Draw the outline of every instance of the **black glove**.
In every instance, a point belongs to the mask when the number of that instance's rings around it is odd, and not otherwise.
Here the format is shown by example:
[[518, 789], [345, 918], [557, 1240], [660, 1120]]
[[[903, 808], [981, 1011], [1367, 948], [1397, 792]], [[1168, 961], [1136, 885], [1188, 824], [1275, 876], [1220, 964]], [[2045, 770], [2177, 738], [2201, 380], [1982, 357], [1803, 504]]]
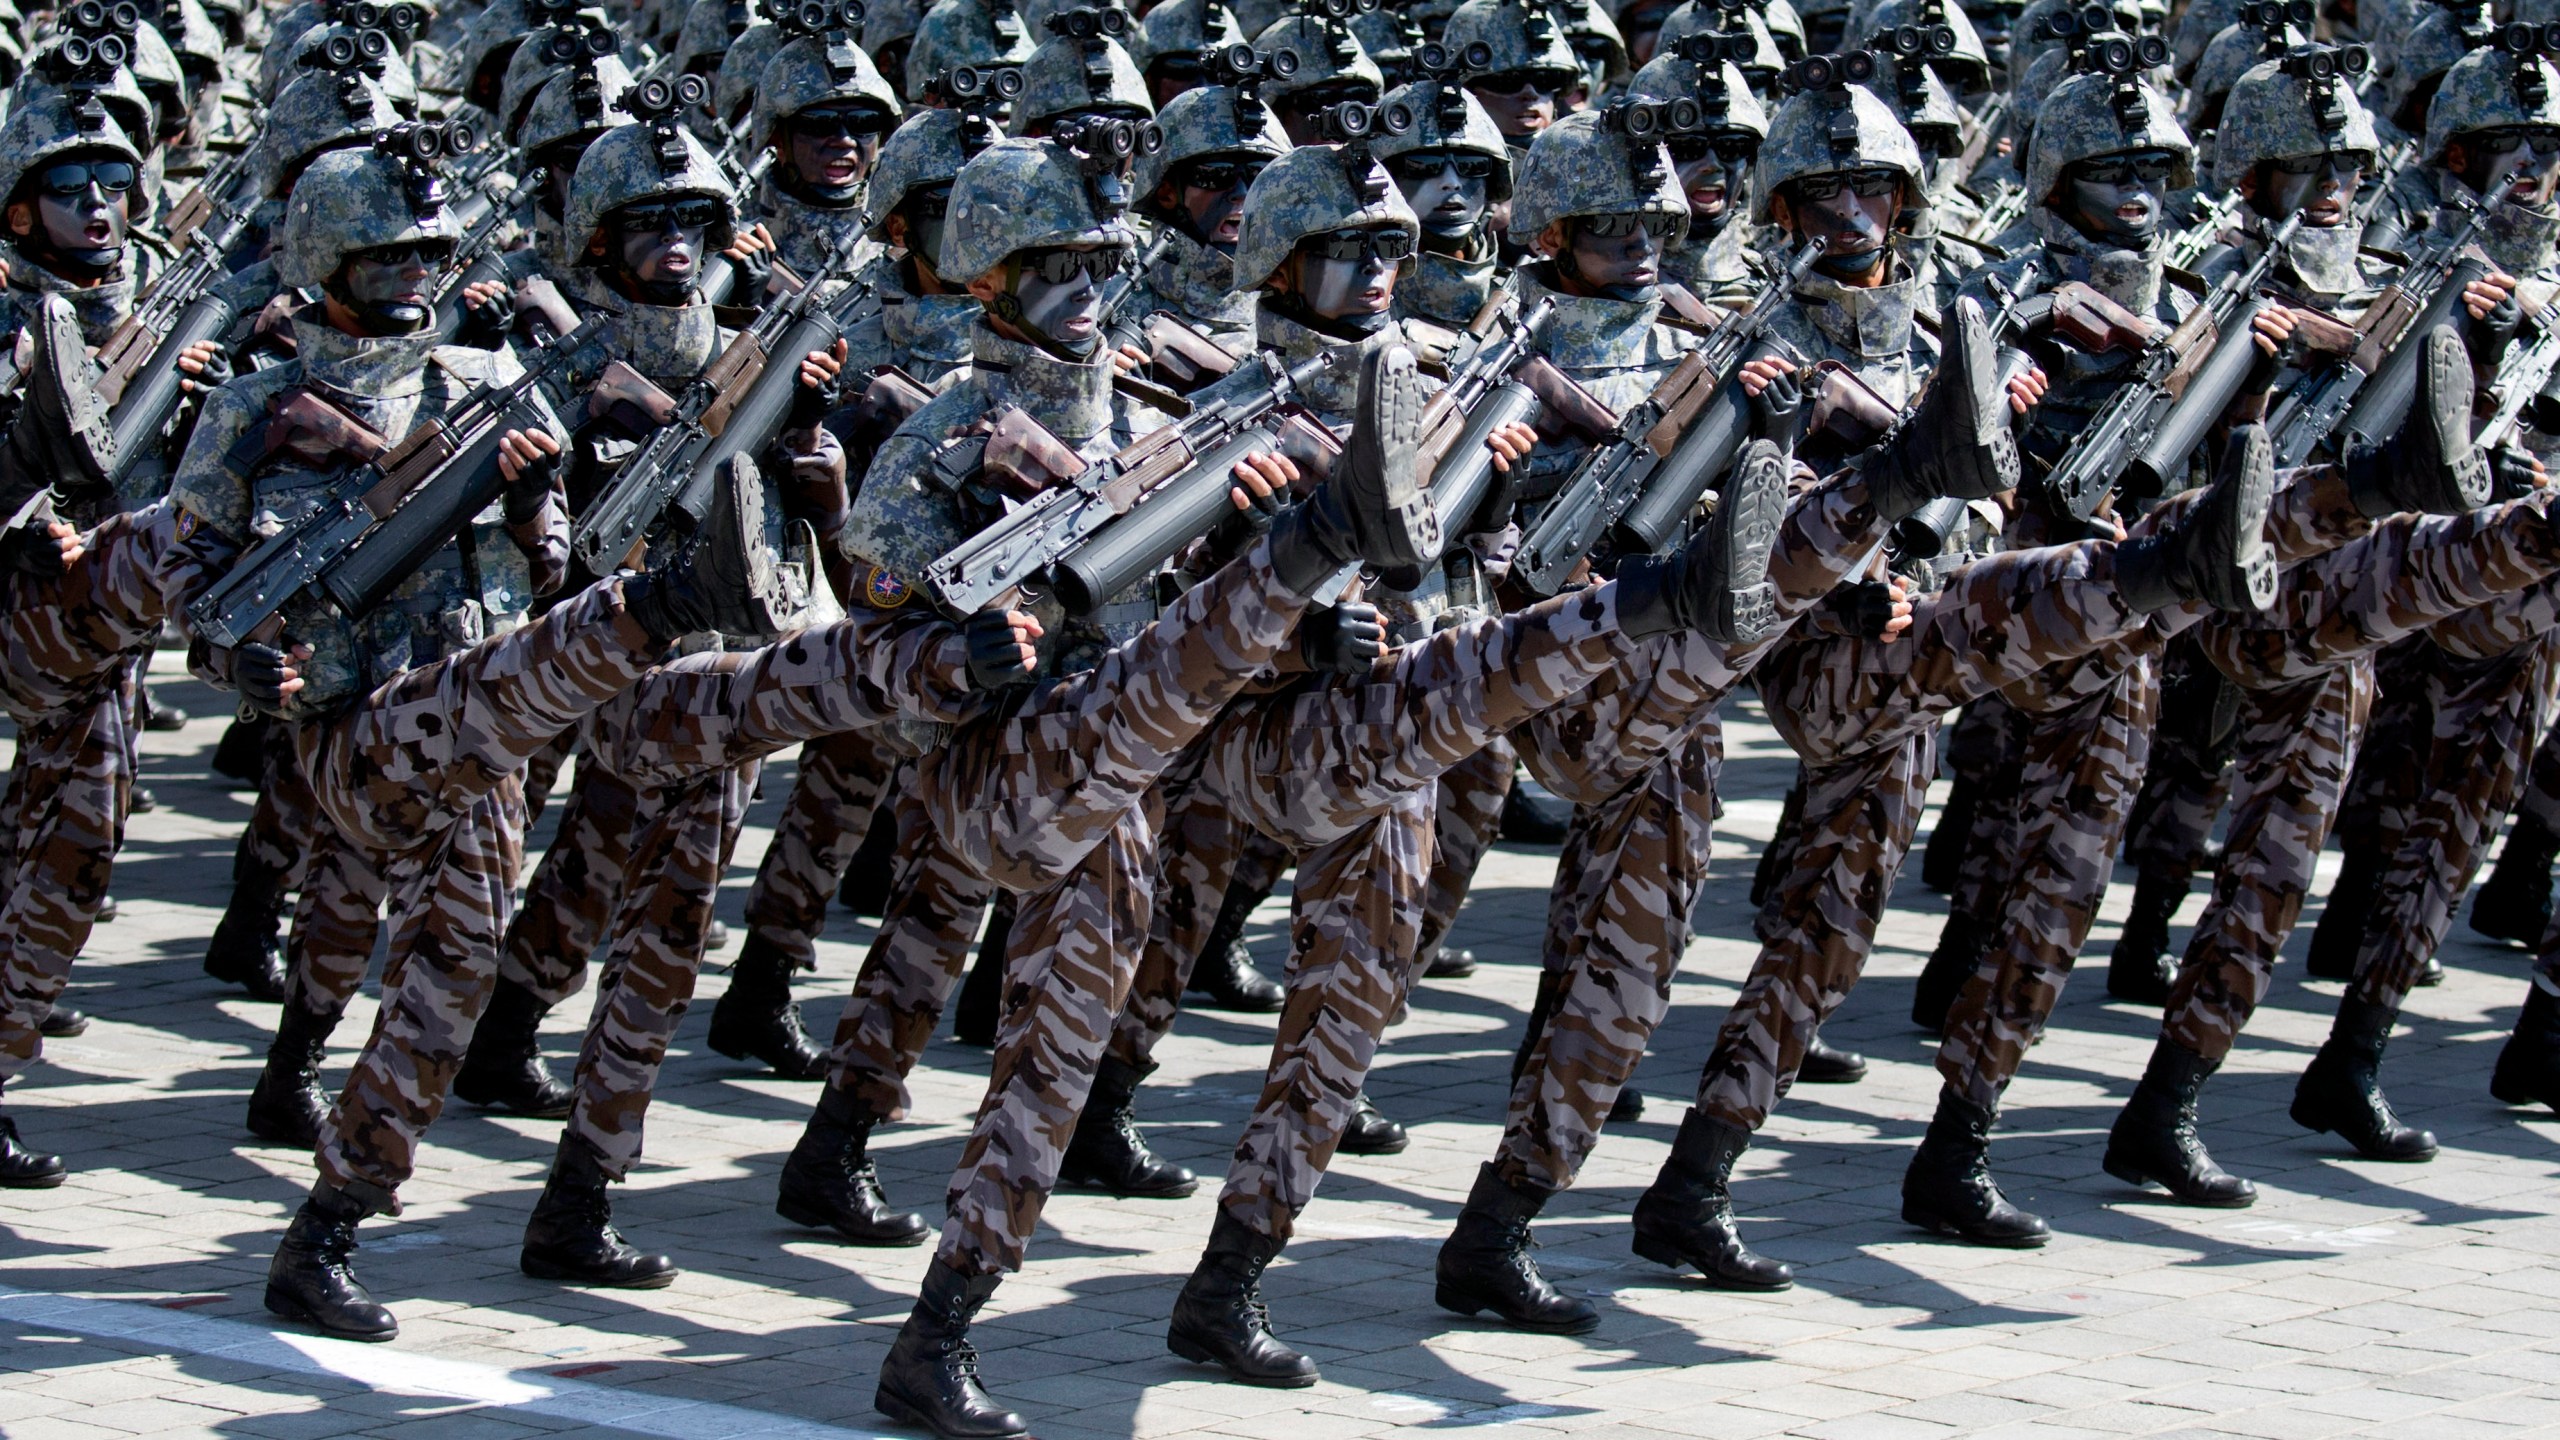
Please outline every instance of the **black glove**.
[[785, 430], [805, 430], [817, 428], [840, 405], [843, 387], [840, 371], [838, 375], [820, 386], [812, 386], [804, 380], [794, 387], [792, 402], [784, 423]]
[[[1258, 497], [1246, 490], [1248, 505], [1240, 510], [1231, 510], [1218, 521], [1208, 537], [1211, 559], [1218, 564], [1223, 564], [1248, 550], [1254, 541], [1269, 531], [1278, 516], [1290, 503], [1286, 493], [1278, 491]], [[1230, 489], [1244, 489], [1239, 482]]]
[[453, 342], [459, 346], [494, 351], [504, 348], [512, 334], [515, 320], [515, 304], [511, 290], [493, 297], [475, 306], [465, 303]]
[[972, 683], [981, 690], [993, 691], [1029, 681], [1033, 676], [1020, 655], [1020, 644], [1006, 612], [989, 610], [972, 614], [962, 625], [967, 648], [967, 667]]
[[233, 652], [232, 675], [234, 683], [245, 700], [262, 712], [273, 713], [282, 709], [286, 699], [280, 687], [290, 678], [291, 663], [286, 653], [275, 646], [253, 641], [241, 645]]
[[765, 248], [728, 256], [734, 268], [734, 280], [727, 296], [706, 295], [711, 303], [760, 307], [774, 269], [774, 252]]
[[1891, 584], [1879, 581], [1863, 581], [1837, 586], [1826, 599], [1841, 630], [1847, 634], [1871, 640], [1882, 640], [1892, 617], [1894, 599]]
[[1366, 673], [1385, 650], [1385, 630], [1377, 607], [1361, 602], [1347, 602], [1331, 610], [1309, 615], [1301, 621], [1298, 631], [1300, 654], [1312, 672], [1348, 675]]
[[2236, 400], [2243, 402], [2262, 401], [2279, 378], [2289, 362], [2294, 345], [2290, 342], [2278, 346], [2272, 354], [2256, 346], [2253, 338], [2251, 364]]
[[235, 368], [228, 350], [216, 348], [199, 372], [186, 377], [200, 392], [209, 391], [227, 383], [235, 377]]
[[0, 549], [5, 549], [5, 561], [9, 568], [38, 579], [58, 578], [65, 573], [59, 542], [45, 530], [49, 512], [41, 511], [29, 523], [10, 530], [0, 541]]
[[1798, 419], [1803, 409], [1804, 386], [1797, 372], [1788, 372], [1772, 379], [1752, 401], [1753, 437], [1770, 441], [1783, 452], [1791, 453], [1797, 434]]
[[506, 523], [511, 526], [526, 526], [540, 517], [545, 500], [552, 494], [554, 481], [561, 469], [562, 455], [542, 454], [523, 466], [515, 479], [505, 486], [503, 513]]
[[2534, 457], [2520, 446], [2506, 444], [2499, 447], [2492, 455], [2492, 502], [2504, 502], [2520, 498], [2532, 492], [2541, 481]]

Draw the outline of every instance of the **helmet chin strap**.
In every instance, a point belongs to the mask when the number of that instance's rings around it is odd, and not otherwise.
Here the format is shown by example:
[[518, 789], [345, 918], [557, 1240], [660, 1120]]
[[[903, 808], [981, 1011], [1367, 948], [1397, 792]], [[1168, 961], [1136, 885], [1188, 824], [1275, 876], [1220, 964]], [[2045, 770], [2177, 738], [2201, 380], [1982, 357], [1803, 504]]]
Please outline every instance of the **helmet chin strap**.
[[[345, 267], [344, 263], [323, 282], [324, 293], [354, 314], [367, 336], [385, 338], [412, 334], [425, 330], [434, 322], [434, 308], [403, 305], [392, 307], [361, 300], [354, 296], [345, 284]], [[404, 319], [399, 311], [417, 310], [415, 317]]]
[[55, 246], [40, 218], [31, 233], [16, 240], [16, 248], [47, 270], [71, 280], [96, 281], [109, 278], [122, 263], [126, 251], [123, 245], [97, 249], [66, 249]]
[[1036, 347], [1061, 359], [1079, 363], [1090, 361], [1101, 345], [1101, 332], [1081, 343], [1061, 341], [1050, 336], [1030, 321], [1014, 288], [1019, 278], [1018, 263], [1007, 261], [1007, 287], [986, 303], [990, 314], [1027, 339]]

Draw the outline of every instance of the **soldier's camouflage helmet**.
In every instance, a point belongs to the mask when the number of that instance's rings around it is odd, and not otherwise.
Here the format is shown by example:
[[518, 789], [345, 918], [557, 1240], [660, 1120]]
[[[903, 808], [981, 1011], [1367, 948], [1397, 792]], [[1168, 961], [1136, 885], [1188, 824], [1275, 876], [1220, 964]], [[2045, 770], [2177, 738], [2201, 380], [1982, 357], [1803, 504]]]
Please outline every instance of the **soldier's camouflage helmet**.
[[782, 47], [786, 38], [778, 26], [762, 21], [741, 34], [721, 61], [713, 82], [712, 111], [725, 123], [738, 121], [749, 114], [766, 65]]
[[[333, 37], [342, 37], [361, 43], [360, 32], [350, 26], [326, 25], [313, 28], [289, 44], [271, 46], [262, 56], [262, 62], [274, 65], [260, 93], [271, 99], [298, 74], [305, 56], [319, 53]], [[395, 49], [380, 58], [377, 82], [404, 115], [416, 113], [419, 87], [414, 69]]]
[[1757, 161], [1756, 219], [1773, 221], [1772, 203], [1781, 187], [1799, 178], [1854, 170], [1891, 169], [1900, 173], [1915, 196], [1927, 179], [1918, 147], [1891, 104], [1861, 84], [1843, 84], [1831, 88], [1805, 89], [1785, 100], [1770, 119], [1770, 130]]
[[1230, 8], [1239, 27], [1248, 38], [1256, 37], [1298, 10], [1292, 0], [1230, 0]]
[[0, 203], [13, 198], [23, 177], [58, 157], [77, 152], [102, 152], [141, 166], [140, 150], [103, 106], [79, 104], [74, 95], [58, 92], [12, 110], [0, 132]]
[[1184, 161], [1221, 156], [1277, 157], [1291, 147], [1276, 115], [1259, 99], [1247, 100], [1231, 85], [1206, 85], [1182, 93], [1169, 102], [1157, 118], [1166, 142], [1160, 151], [1137, 158], [1131, 189], [1137, 206], [1144, 209], [1167, 176]]
[[315, 159], [289, 198], [273, 256], [279, 281], [290, 290], [320, 286], [355, 252], [419, 240], [458, 240], [460, 225], [441, 203], [430, 203], [407, 165], [370, 146], [330, 151]]
[[918, 24], [906, 60], [906, 86], [908, 94], [921, 94], [934, 77], [953, 67], [1024, 61], [1037, 43], [1009, 0], [935, 0]]
[[2221, 108], [2235, 82], [2266, 55], [2265, 32], [2252, 26], [2233, 24], [2214, 37], [2193, 72], [2181, 108], [2181, 121], [2203, 132], [2217, 123]]
[[882, 144], [866, 186], [863, 209], [864, 230], [873, 238], [886, 241], [886, 219], [916, 190], [951, 182], [969, 158], [962, 140], [964, 117], [958, 110], [927, 108], [915, 110]]
[[1587, 72], [1597, 69], [1603, 85], [1623, 84], [1633, 72], [1623, 35], [1609, 14], [1592, 0], [1557, 0], [1550, 9], [1562, 24], [1569, 45], [1575, 50]]
[[1018, 252], [1038, 248], [1093, 245], [1134, 247], [1138, 236], [1125, 217], [1126, 183], [1113, 174], [1092, 175], [1076, 149], [1046, 138], [1002, 140], [968, 161], [955, 179], [944, 232], [941, 271], [962, 283], [985, 276]]
[[2167, 38], [2171, 45], [2173, 67], [2181, 81], [2190, 76], [2214, 37], [2237, 20], [2240, 9], [2247, 0], [2190, 0], [2188, 6], [2171, 26]]
[[1941, 158], [1960, 147], [1965, 115], [1951, 92], [1933, 68], [1913, 60], [1893, 58], [1881, 66], [1875, 87], [1918, 142], [1929, 144]]
[[575, 138], [593, 139], [614, 125], [613, 115], [625, 93], [637, 82], [627, 67], [616, 55], [598, 58], [591, 67], [592, 83], [586, 83], [586, 74], [574, 69], [554, 75], [535, 96], [516, 137], [527, 156], [538, 155], [549, 147]]
[[1143, 74], [1151, 71], [1159, 61], [1182, 57], [1196, 59], [1208, 50], [1246, 41], [1247, 37], [1233, 11], [1221, 0], [1169, 0], [1150, 9], [1125, 46]]
[[1381, 6], [1375, 10], [1357, 11], [1346, 22], [1363, 49], [1379, 67], [1383, 78], [1391, 82], [1412, 74], [1415, 45], [1420, 43], [1418, 27], [1409, 27], [1406, 13]]
[[164, 8], [162, 23], [171, 44], [190, 73], [192, 88], [195, 75], [202, 73], [218, 78], [226, 62], [226, 48], [223, 34], [199, 0], [180, 0]]
[[1553, 223], [1580, 216], [1655, 213], [1686, 217], [1690, 212], [1666, 146], [1656, 136], [1630, 136], [1615, 116], [1634, 112], [1620, 105], [1568, 115], [1538, 133], [1527, 148], [1513, 190], [1510, 234], [1526, 243]]
[[[146, 142], [153, 132], [155, 108], [127, 68], [117, 67], [100, 82], [94, 79], [80, 81], [80, 86], [91, 89], [120, 129], [138, 145]], [[45, 98], [70, 93], [71, 88], [50, 77], [42, 62], [58, 40], [32, 58], [9, 95], [10, 111], [42, 102]]]
[[1451, 54], [1463, 54], [1478, 42], [1488, 47], [1488, 58], [1481, 64], [1467, 66], [1469, 81], [1488, 75], [1535, 69], [1558, 69], [1580, 76], [1584, 68], [1557, 16], [1543, 5], [1523, 4], [1516, 0], [1467, 0], [1451, 15], [1440, 41]]
[[832, 44], [826, 35], [798, 37], [783, 45], [766, 65], [755, 93], [752, 135], [758, 145], [774, 145], [777, 125], [807, 108], [826, 102], [854, 102], [879, 108], [892, 125], [904, 107], [869, 59], [848, 37]]
[[1512, 154], [1502, 134], [1480, 102], [1461, 86], [1443, 86], [1429, 80], [1400, 87], [1383, 98], [1382, 107], [1402, 106], [1414, 117], [1412, 125], [1400, 134], [1374, 136], [1371, 151], [1384, 162], [1404, 153], [1458, 151], [1484, 156], [1493, 162], [1493, 172], [1487, 179], [1487, 198], [1496, 204], [1513, 196], [1515, 188]]
[[1739, 130], [1765, 141], [1770, 129], [1769, 115], [1751, 89], [1741, 69], [1730, 60], [1707, 66], [1683, 58], [1674, 52], [1659, 54], [1633, 76], [1627, 91], [1631, 98], [1658, 100], [1692, 99], [1700, 104], [1706, 127], [1711, 130]]
[[2222, 184], [2236, 184], [2240, 177], [2262, 161], [2335, 152], [2360, 152], [2370, 160], [2382, 147], [2370, 117], [2346, 79], [2323, 84], [2290, 73], [2283, 61], [2271, 60], [2251, 68], [2232, 88], [2213, 139], [2213, 173]]
[[2391, 67], [2384, 83], [2388, 113], [2407, 130], [2421, 127], [2425, 111], [2448, 70], [2473, 48], [2464, 33], [2464, 19], [2455, 11], [2431, 4], [2415, 23], [2392, 33], [2387, 44]]
[[151, 98], [164, 125], [181, 122], [189, 110], [191, 90], [187, 75], [174, 48], [154, 25], [146, 23], [137, 26], [130, 37], [131, 52], [127, 64], [144, 93]]
[[369, 76], [308, 69], [284, 89], [270, 109], [258, 143], [254, 163], [264, 196], [282, 200], [307, 159], [323, 151], [369, 140], [373, 134], [397, 124], [402, 119], [390, 100]]
[[671, 74], [714, 74], [731, 46], [756, 19], [755, 7], [746, 0], [695, 0], [686, 13], [671, 55]]
[[1959, 6], [1939, 0], [1881, 0], [1865, 18], [1863, 26], [1852, 38], [1863, 45], [1906, 26], [1929, 27], [1943, 23], [1954, 33], [1955, 47], [1952, 54], [1930, 58], [1927, 65], [1959, 93], [1979, 94], [1992, 88], [1987, 52], [1972, 21]]
[[[878, 61], [890, 46], [913, 40], [925, 10], [922, 0], [880, 0], [866, 5], [860, 39], [861, 47]], [[881, 64], [885, 79], [904, 80], [903, 69], [894, 77], [885, 72], [891, 67]]]
[[2106, 155], [2139, 150], [2164, 150], [2174, 157], [2172, 187], [2193, 185], [2196, 150], [2165, 98], [2146, 81], [2121, 81], [2132, 87], [2119, 106], [2119, 79], [2105, 74], [2085, 73], [2067, 76], [2045, 98], [2038, 111], [2025, 169], [2027, 193], [2034, 205], [2050, 201], [2068, 165]]
[[1783, 71], [1788, 63], [1770, 26], [1750, 6], [1722, 7], [1710, 0], [1688, 0], [1666, 18], [1657, 38], [1656, 56], [1674, 51], [1682, 40], [1698, 34], [1748, 34], [1753, 42], [1753, 54], [1736, 62], [1753, 87], [1765, 87]]
[[[1420, 223], [1398, 187], [1365, 148], [1313, 145], [1297, 148], [1273, 161], [1251, 185], [1243, 207], [1232, 277], [1239, 292], [1260, 289], [1270, 282], [1304, 238], [1337, 230], [1396, 227], [1419, 243]], [[1364, 158], [1368, 163], [1365, 173], [1355, 176], [1351, 170]]]
[[503, 74], [505, 64], [534, 27], [525, 0], [492, 0], [466, 23], [461, 41], [453, 48], [461, 63], [459, 73], [467, 97], [484, 82], [493, 88]]
[[[501, 85], [501, 100], [494, 114], [505, 137], [516, 139], [526, 111], [544, 85], [565, 66], [552, 49], [555, 31], [545, 26], [517, 48], [510, 58]], [[589, 24], [584, 33], [601, 38], [582, 41], [589, 56], [615, 54], [611, 32], [600, 9], [579, 11], [579, 18]]]
[[2540, 54], [2520, 55], [2492, 47], [2473, 51], [2449, 69], [2428, 112], [2423, 153], [2431, 160], [2440, 160], [2448, 143], [2466, 132], [2499, 127], [2560, 125], [2560, 73]]
[[1783, 55], [1789, 61], [1802, 58], [1809, 52], [1805, 24], [1791, 0], [1762, 0], [1750, 6], [1773, 36]]
[[[2021, 73], [2045, 54], [2062, 52], [2066, 45], [2058, 38], [2040, 37], [2038, 33], [2046, 20], [2066, 12], [2076, 13], [2091, 4], [2093, 0], [2032, 0], [2013, 21], [2009, 67], [2013, 75]], [[2142, 22], [2141, 8], [2131, 0], [2114, 0], [2109, 7], [2122, 31], [2129, 35], [2139, 32]]]
[[724, 218], [706, 236], [706, 248], [716, 252], [734, 243], [735, 197], [729, 182], [709, 150], [684, 127], [661, 128], [643, 122], [617, 126], [593, 142], [581, 157], [571, 183], [559, 237], [566, 254], [547, 258], [564, 267], [582, 263], [603, 221], [617, 209], [651, 200], [698, 195], [721, 202]]
[[1103, 113], [1138, 119], [1154, 115], [1151, 95], [1136, 63], [1116, 40], [1098, 35], [1088, 40], [1055, 35], [1037, 47], [1022, 66], [1024, 88], [1013, 104], [1009, 132], [1018, 137], [1047, 127], [1054, 120], [1081, 113]]
[[1342, 97], [1374, 102], [1385, 89], [1383, 72], [1346, 25], [1311, 16], [1301, 15], [1284, 17], [1260, 33], [1253, 43], [1256, 50], [1267, 55], [1286, 50], [1296, 54], [1299, 66], [1292, 76], [1265, 83], [1263, 97], [1277, 108], [1293, 97], [1322, 88], [1347, 92]]

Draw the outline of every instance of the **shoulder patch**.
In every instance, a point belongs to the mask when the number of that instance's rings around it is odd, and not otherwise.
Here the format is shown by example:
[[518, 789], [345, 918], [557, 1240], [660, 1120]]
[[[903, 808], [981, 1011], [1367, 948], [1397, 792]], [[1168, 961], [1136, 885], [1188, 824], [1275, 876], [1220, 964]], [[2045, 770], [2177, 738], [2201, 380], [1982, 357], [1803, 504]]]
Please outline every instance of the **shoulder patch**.
[[192, 540], [200, 527], [200, 519], [193, 510], [179, 505], [176, 509], [175, 534], [180, 541]]
[[911, 598], [913, 592], [905, 583], [882, 567], [873, 564], [868, 570], [862, 585], [863, 596], [872, 608], [883, 610], [899, 608]]

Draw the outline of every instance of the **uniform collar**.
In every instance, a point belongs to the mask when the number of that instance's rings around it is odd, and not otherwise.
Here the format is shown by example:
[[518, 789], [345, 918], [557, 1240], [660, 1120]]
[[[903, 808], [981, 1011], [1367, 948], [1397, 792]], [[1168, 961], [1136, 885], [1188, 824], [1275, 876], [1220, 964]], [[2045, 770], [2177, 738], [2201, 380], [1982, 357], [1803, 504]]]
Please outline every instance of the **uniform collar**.
[[1417, 253], [1412, 270], [1398, 281], [1395, 294], [1399, 312], [1461, 329], [1471, 324], [1489, 300], [1500, 277], [1498, 247], [1486, 236], [1482, 243], [1470, 246], [1471, 258], [1448, 255], [1424, 248]]
[[1235, 290], [1233, 255], [1195, 240], [1170, 222], [1162, 227], [1155, 254], [1142, 277], [1147, 287], [1185, 319], [1230, 328], [1250, 325], [1256, 305], [1253, 295]]
[[2048, 207], [2038, 206], [2030, 209], [2031, 220], [2057, 270], [2047, 283], [2074, 280], [2083, 282], [2137, 314], [2151, 316], [2160, 300], [2165, 254], [2164, 236], [2142, 250], [2101, 247]]
[[442, 342], [432, 327], [415, 335], [379, 338], [351, 336], [328, 323], [317, 304], [296, 313], [292, 321], [299, 361], [306, 380], [343, 394], [374, 399], [411, 397], [423, 393], [425, 371], [433, 351]]
[[1391, 323], [1358, 340], [1345, 340], [1313, 329], [1268, 305], [1257, 310], [1257, 330], [1261, 349], [1272, 353], [1283, 368], [1290, 368], [1324, 351], [1338, 352], [1342, 360], [1323, 372], [1307, 387], [1304, 398], [1331, 423], [1346, 421], [1355, 411], [1358, 382], [1367, 354], [1390, 345], [1408, 343], [1399, 323]]
[[1110, 427], [1113, 415], [1115, 370], [1107, 349], [1098, 347], [1092, 361], [1066, 360], [1036, 346], [1005, 338], [980, 320], [971, 330], [971, 360], [977, 371], [999, 377], [1005, 396], [1059, 438], [1079, 446]]
[[1555, 313], [1541, 336], [1539, 350], [1555, 364], [1566, 369], [1593, 369], [1646, 364], [1653, 330], [1663, 305], [1659, 295], [1638, 302], [1567, 294], [1548, 284], [1551, 273], [1543, 263], [1521, 268], [1517, 280], [1523, 312], [1550, 298], [1556, 302]]
[[1901, 277], [1881, 286], [1866, 288], [1851, 287], [1818, 272], [1808, 272], [1796, 289], [1796, 297], [1811, 324], [1828, 340], [1847, 354], [1863, 358], [1900, 357], [1910, 351], [1917, 301], [1924, 279], [1906, 264]]

